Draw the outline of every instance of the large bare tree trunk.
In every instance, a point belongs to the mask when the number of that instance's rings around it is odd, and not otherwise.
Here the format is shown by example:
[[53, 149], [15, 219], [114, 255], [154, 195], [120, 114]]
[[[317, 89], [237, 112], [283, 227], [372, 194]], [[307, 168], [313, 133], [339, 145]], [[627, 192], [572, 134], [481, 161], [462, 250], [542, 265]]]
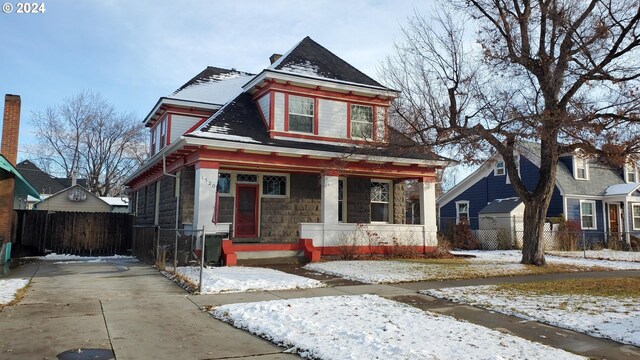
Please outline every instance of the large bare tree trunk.
[[549, 201], [540, 202], [536, 199], [534, 199], [525, 205], [524, 219], [523, 248], [521, 263], [532, 265], [545, 265], [544, 250], [544, 227]]

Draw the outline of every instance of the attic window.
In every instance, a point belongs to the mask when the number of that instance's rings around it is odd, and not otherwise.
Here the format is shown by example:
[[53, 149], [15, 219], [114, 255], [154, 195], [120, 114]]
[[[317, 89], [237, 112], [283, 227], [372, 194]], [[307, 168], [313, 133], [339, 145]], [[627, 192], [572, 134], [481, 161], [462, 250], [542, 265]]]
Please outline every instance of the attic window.
[[505, 164], [503, 160], [501, 160], [496, 162], [494, 173], [495, 176], [500, 176], [505, 175]]
[[289, 131], [308, 133], [313, 133], [314, 111], [314, 99], [310, 98], [290, 95], [289, 98], [289, 105], [288, 109], [289, 113], [288, 122], [288, 127]]
[[634, 183], [638, 182], [637, 179], [637, 168], [635, 163], [631, 164], [626, 164], [625, 167], [625, 181], [628, 183]]
[[588, 165], [587, 160], [585, 157], [579, 156], [574, 156], [574, 178], [578, 180], [588, 180]]

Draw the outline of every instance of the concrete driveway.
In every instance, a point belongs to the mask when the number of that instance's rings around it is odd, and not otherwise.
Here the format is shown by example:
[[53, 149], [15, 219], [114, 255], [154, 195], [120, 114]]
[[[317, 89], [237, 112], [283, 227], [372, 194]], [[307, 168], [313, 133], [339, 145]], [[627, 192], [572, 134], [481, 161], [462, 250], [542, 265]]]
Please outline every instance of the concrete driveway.
[[[42, 261], [27, 264], [10, 273], [8, 277], [23, 277], [33, 279], [24, 299], [18, 305], [6, 307], [0, 313], [0, 359], [7, 359], [199, 359], [231, 359], [251, 357], [257, 359], [286, 359], [299, 357], [283, 353], [283, 349], [211, 317], [189, 299], [186, 292], [149, 266], [136, 263], [78, 263], [58, 264]], [[101, 353], [85, 351], [78, 355], [78, 349], [100, 349], [110, 357], [90, 357]]]

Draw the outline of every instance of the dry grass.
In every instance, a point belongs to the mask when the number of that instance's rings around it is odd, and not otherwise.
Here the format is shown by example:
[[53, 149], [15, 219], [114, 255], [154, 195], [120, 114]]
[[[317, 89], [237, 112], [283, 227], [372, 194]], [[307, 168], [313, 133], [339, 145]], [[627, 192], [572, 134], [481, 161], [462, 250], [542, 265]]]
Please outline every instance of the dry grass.
[[0, 304], [0, 311], [6, 306], [11, 306], [15, 305], [21, 301], [24, 297], [25, 296], [27, 291], [31, 284], [29, 282], [27, 285], [19, 289], [16, 293], [14, 299], [10, 302], [6, 304]]
[[608, 278], [604, 279], [579, 279], [536, 282], [513, 284], [505, 284], [499, 285], [499, 290], [514, 290], [539, 295], [582, 295], [612, 297], [625, 297], [640, 298], [640, 278]]

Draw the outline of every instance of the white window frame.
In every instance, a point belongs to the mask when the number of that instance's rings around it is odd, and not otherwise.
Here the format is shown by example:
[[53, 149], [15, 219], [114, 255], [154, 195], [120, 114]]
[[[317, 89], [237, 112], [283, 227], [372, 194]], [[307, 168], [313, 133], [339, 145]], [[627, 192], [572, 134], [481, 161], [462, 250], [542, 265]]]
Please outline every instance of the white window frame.
[[[358, 139], [371, 140], [373, 139], [374, 128], [375, 124], [374, 117], [375, 119], [376, 114], [374, 114], [374, 107], [369, 105], [365, 105], [349, 103], [350, 125], [350, 132], [349, 136], [354, 139]], [[353, 121], [353, 107], [367, 107], [371, 109], [371, 122], [357, 121]], [[371, 132], [370, 137], [365, 137], [354, 135], [354, 123], [363, 124], [371, 124]]]
[[[637, 183], [638, 181], [638, 174], [637, 167], [635, 163], [631, 163], [633, 164], [625, 164], [624, 168], [625, 176], [625, 182], [628, 183]], [[629, 174], [633, 174], [634, 178], [632, 182], [630, 179]]]
[[373, 221], [371, 218], [371, 208], [370, 211], [370, 223], [375, 224], [375, 223], [382, 224], [388, 224], [392, 222], [391, 220], [393, 215], [393, 182], [389, 180], [381, 179], [370, 179], [370, 187], [371, 189], [371, 184], [376, 183], [384, 183], [388, 184], [389, 193], [389, 197], [388, 202], [380, 201], [374, 201], [370, 198], [370, 206], [374, 203], [383, 203], [388, 205], [388, 216], [387, 221]]
[[[497, 160], [494, 169], [494, 176], [504, 176], [506, 173], [506, 168], [504, 160]], [[501, 167], [500, 165], [501, 163]]]
[[[339, 182], [342, 181], [343, 185], [343, 194], [342, 207], [341, 205], [342, 211], [342, 216], [343, 218], [341, 222], [339, 218], [339, 223], [346, 223], [347, 221], [347, 178], [345, 177], [340, 177], [338, 178]], [[340, 206], [340, 201], [338, 198], [338, 206]]]
[[[315, 104], [317, 103], [313, 97], [302, 96], [296, 95], [288, 95], [288, 119], [287, 119], [289, 126], [288, 131], [293, 133], [308, 134], [315, 134], [315, 115], [317, 110]], [[291, 104], [293, 98], [307, 99], [311, 100], [312, 108], [312, 115], [306, 114], [297, 113], [291, 111]], [[295, 130], [291, 130], [291, 115], [306, 117], [311, 119], [311, 130], [310, 132]]]
[[[290, 174], [286, 173], [262, 173], [258, 176], [260, 196], [263, 198], [289, 198], [290, 194]], [[286, 181], [285, 188], [286, 193], [283, 195], [274, 195], [264, 194], [263, 177], [265, 176], [278, 176], [285, 177]]]
[[459, 210], [459, 205], [463, 205], [462, 204], [466, 205], [467, 211], [466, 213], [467, 217], [466, 217], [468, 221], [470, 218], [470, 201], [465, 200], [463, 201], [457, 201], [455, 202], [456, 210], [456, 223], [457, 225], [460, 221], [460, 216], [461, 212]]
[[[575, 155], [573, 157], [573, 171], [574, 179], [579, 180], [589, 180], [589, 166], [587, 157]], [[585, 176], [583, 177], [579, 177], [578, 172], [578, 163], [581, 162], [583, 166], [584, 164]]]
[[640, 219], [640, 216], [636, 216], [634, 212], [634, 210], [637, 206], [638, 207], [640, 208], [640, 203], [633, 203], [632, 205], [631, 203], [631, 208], [632, 226], [633, 230], [640, 230], [640, 227], [636, 227], [635, 220], [637, 219], [635, 218]]
[[[590, 200], [580, 200], [579, 204], [580, 208], [580, 219], [581, 229], [586, 230], [597, 230], [597, 219], [596, 214], [597, 212], [596, 201]], [[583, 213], [583, 204], [585, 204], [586, 203], [591, 204], [592, 206], [592, 214], [590, 214], [593, 220], [593, 227], [585, 227], [583, 220], [583, 216], [590, 216], [588, 215], [584, 215]]]

